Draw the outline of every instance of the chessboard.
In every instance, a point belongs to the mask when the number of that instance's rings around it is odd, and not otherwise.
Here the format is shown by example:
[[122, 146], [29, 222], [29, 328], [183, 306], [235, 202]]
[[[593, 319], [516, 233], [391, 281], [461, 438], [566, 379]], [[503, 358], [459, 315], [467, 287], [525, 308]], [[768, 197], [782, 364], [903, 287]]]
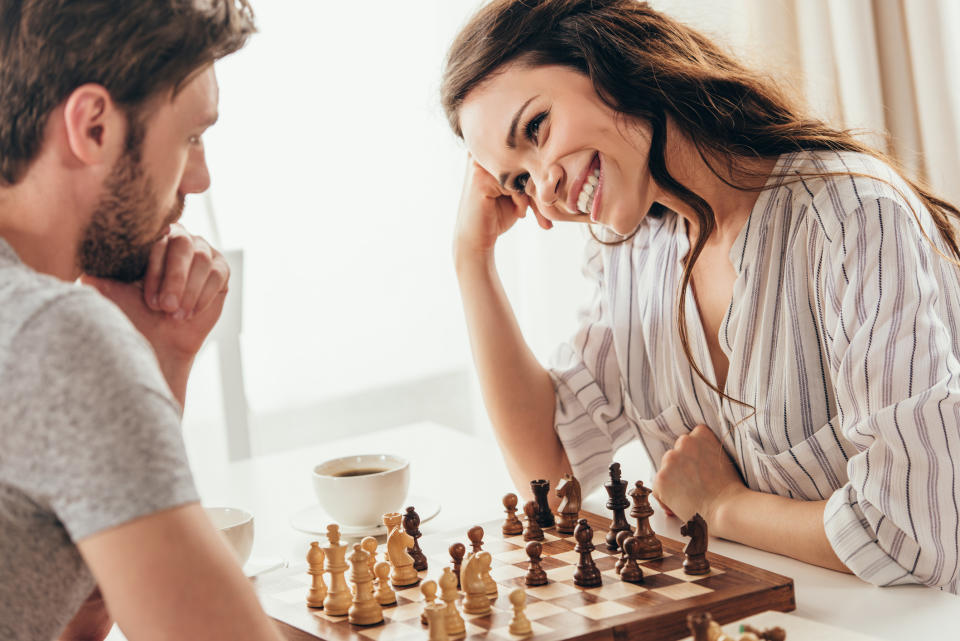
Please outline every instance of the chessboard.
[[[500, 520], [484, 523], [483, 549], [493, 555], [492, 574], [500, 589], [491, 614], [477, 616], [461, 612], [467, 627], [467, 640], [520, 641], [507, 630], [513, 612], [507, 594], [517, 587], [524, 587], [527, 595], [526, 615], [533, 627], [532, 641], [586, 641], [603, 640], [672, 641], [687, 637], [686, 614], [707, 611], [722, 625], [767, 610], [790, 611], [796, 609], [792, 579], [710, 552], [706, 553], [712, 570], [705, 576], [686, 575], [682, 567], [684, 543], [660, 536], [665, 556], [640, 563], [644, 576], [642, 584], [623, 583], [614, 568], [621, 553], [608, 551], [604, 539], [611, 520], [581, 511], [594, 530], [594, 561], [602, 574], [603, 584], [593, 589], [574, 586], [573, 577], [579, 557], [573, 536], [558, 533], [555, 528], [544, 529], [542, 565], [550, 582], [534, 588], [523, 585], [528, 563], [523, 536], [502, 536]], [[255, 586], [266, 613], [278, 622], [287, 639], [298, 641], [426, 641], [429, 631], [419, 620], [425, 604], [418, 585], [397, 590], [398, 605], [383, 608], [385, 622], [369, 627], [351, 625], [345, 617], [334, 617], [307, 607], [305, 601], [310, 582], [305, 565], [256, 579]], [[451, 565], [447, 549], [454, 541], [469, 545], [466, 526], [460, 531], [424, 535], [419, 542], [429, 561], [429, 569], [420, 573], [421, 580], [438, 578], [444, 566]]]

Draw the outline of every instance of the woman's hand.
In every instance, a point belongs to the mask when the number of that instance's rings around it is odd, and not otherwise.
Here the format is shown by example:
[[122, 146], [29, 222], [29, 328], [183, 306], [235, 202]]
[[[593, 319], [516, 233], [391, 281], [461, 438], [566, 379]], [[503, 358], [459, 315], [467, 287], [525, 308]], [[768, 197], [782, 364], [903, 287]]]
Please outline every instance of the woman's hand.
[[744, 484], [736, 468], [711, 430], [704, 425], [698, 425], [687, 435], [680, 436], [671, 450], [662, 457], [660, 469], [654, 479], [654, 495], [669, 510], [686, 522], [697, 512], [710, 524], [716, 524], [718, 513], [722, 507], [742, 494], [751, 492]]
[[549, 230], [553, 224], [540, 214], [532, 201], [527, 195], [514, 192], [505, 191], [494, 177], [471, 158], [469, 164], [463, 187], [455, 231], [454, 252], [456, 256], [469, 255], [487, 255], [492, 252], [497, 238], [511, 228], [519, 218], [525, 218], [527, 207], [532, 208], [541, 227]]

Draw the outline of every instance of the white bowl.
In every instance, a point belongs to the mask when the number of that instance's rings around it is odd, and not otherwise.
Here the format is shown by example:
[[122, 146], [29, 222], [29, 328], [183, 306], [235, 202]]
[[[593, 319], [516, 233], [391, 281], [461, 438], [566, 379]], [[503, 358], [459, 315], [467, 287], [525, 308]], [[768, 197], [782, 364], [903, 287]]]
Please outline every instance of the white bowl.
[[[410, 466], [408, 460], [398, 456], [381, 454], [370, 454], [342, 457], [326, 461], [316, 466], [313, 471], [313, 484], [316, 495], [324, 511], [340, 525], [348, 527], [363, 527], [381, 523], [383, 513], [398, 511], [403, 507], [408, 492], [410, 476]], [[345, 475], [360, 470], [378, 470], [360, 475]]]
[[222, 507], [204, 507], [205, 511], [215, 527], [219, 530], [235, 554], [241, 566], [245, 564], [250, 556], [252, 548], [254, 535], [254, 528], [253, 515], [241, 509]]

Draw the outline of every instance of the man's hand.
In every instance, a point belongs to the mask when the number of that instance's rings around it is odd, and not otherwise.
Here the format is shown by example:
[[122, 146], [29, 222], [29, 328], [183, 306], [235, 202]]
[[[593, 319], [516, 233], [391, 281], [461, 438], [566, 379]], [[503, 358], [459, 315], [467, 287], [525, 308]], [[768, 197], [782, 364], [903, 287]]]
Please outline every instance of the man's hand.
[[653, 487], [655, 497], [672, 512], [686, 522], [697, 512], [709, 523], [715, 522], [718, 511], [724, 503], [748, 491], [734, 465], [711, 430], [704, 425], [698, 425], [687, 435], [680, 436], [672, 449], [663, 455], [659, 472], [655, 475]]
[[112, 627], [112, 620], [107, 610], [99, 588], [96, 588], [84, 603], [60, 636], [58, 641], [103, 641], [109, 633]]
[[153, 347], [168, 383], [182, 405], [184, 401], [187, 377], [194, 358], [220, 315], [226, 295], [230, 271], [225, 258], [202, 238], [188, 233], [180, 225], [173, 225], [169, 234], [156, 243], [151, 253], [146, 276], [142, 284], [129, 284], [86, 276], [81, 279], [83, 283], [96, 287], [100, 293], [120, 307]]

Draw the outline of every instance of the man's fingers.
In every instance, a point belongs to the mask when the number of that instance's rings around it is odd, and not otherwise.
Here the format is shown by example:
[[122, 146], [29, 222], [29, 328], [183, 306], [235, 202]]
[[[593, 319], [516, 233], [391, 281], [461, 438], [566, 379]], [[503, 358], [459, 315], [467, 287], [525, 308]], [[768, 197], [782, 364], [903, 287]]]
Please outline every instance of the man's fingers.
[[164, 273], [164, 261], [166, 253], [169, 236], [165, 236], [155, 243], [151, 249], [148, 261], [147, 271], [144, 280], [144, 289], [143, 293], [145, 302], [149, 308], [155, 311], [160, 311], [159, 290]]
[[170, 234], [164, 265], [164, 273], [158, 294], [160, 308], [171, 315], [181, 309], [181, 300], [188, 281], [190, 271], [194, 257], [194, 248], [192, 240], [189, 236]]
[[222, 293], [226, 293], [230, 276], [230, 270], [229, 265], [223, 257], [218, 255], [214, 262], [207, 279], [198, 297], [193, 309], [193, 315], [201, 313], [214, 301], [218, 294]]
[[174, 318], [182, 320], [195, 313], [198, 302], [206, 283], [212, 277], [217, 277], [211, 273], [214, 260], [210, 247], [204, 243], [198, 247], [194, 255], [187, 281], [180, 302], [179, 308], [174, 314]]

